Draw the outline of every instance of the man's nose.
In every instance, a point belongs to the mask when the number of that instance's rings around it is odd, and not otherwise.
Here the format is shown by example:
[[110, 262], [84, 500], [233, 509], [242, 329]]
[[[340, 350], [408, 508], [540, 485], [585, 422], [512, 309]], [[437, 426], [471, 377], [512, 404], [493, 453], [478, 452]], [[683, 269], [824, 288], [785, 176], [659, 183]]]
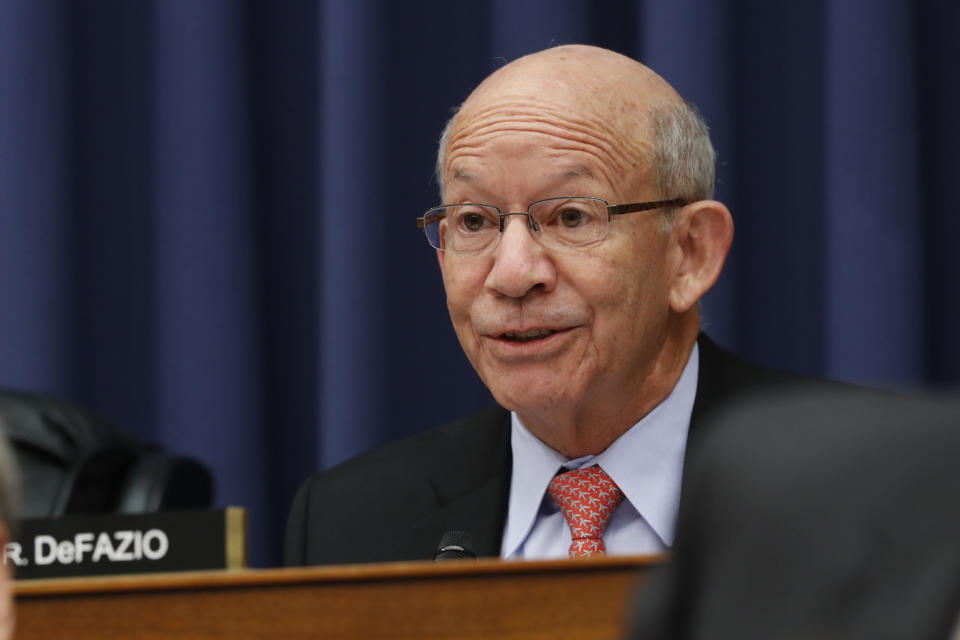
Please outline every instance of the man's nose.
[[535, 236], [537, 232], [530, 229], [530, 218], [525, 215], [509, 215], [504, 218], [504, 227], [494, 252], [494, 261], [485, 283], [487, 289], [504, 296], [515, 298], [521, 298], [537, 288], [547, 291], [552, 290], [556, 284], [557, 274], [551, 257]]

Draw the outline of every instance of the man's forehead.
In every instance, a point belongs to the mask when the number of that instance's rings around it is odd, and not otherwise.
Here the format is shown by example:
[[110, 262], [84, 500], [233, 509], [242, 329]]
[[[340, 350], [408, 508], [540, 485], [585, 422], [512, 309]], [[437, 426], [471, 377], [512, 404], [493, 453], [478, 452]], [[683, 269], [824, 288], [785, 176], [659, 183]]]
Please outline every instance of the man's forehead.
[[624, 55], [595, 47], [577, 45], [553, 48], [523, 57], [499, 69], [482, 82], [464, 102], [452, 124], [448, 141], [466, 138], [473, 140], [503, 123], [509, 128], [515, 122], [526, 122], [535, 128], [547, 122], [570, 131], [595, 132], [612, 144], [622, 144], [632, 152], [640, 152], [649, 147], [651, 106], [681, 100], [672, 87], [650, 69]]
[[476, 184], [473, 177], [517, 183], [521, 177], [543, 186], [573, 179], [584, 179], [630, 187], [643, 180], [653, 157], [648, 112], [630, 113], [618, 117], [593, 108], [572, 109], [539, 98], [528, 100], [509, 98], [460, 113], [447, 139], [441, 168], [446, 184]]
[[[551, 173], [551, 177], [559, 179], [566, 178], [591, 178], [596, 177], [594, 173], [589, 167], [577, 165], [578, 166], [562, 167]], [[451, 177], [455, 180], [467, 183], [474, 182], [478, 176], [474, 173], [470, 171], [461, 164], [453, 167]]]

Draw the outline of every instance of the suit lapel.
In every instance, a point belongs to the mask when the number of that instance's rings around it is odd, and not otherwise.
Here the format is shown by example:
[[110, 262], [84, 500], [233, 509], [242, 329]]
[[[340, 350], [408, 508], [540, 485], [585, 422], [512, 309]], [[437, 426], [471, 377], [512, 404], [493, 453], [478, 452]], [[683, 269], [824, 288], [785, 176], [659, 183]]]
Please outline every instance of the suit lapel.
[[509, 489], [509, 472], [494, 475], [470, 492], [439, 506], [410, 529], [411, 539], [422, 541], [430, 546], [426, 550], [431, 558], [442, 535], [448, 531], [459, 530], [465, 531], [471, 535], [474, 545], [474, 551], [480, 556], [499, 556], [506, 509], [506, 499]]
[[750, 364], [717, 345], [706, 334], [701, 333], [698, 338], [700, 360], [698, 383], [691, 420], [690, 429], [692, 433], [696, 432], [699, 425], [712, 413], [736, 396], [745, 392], [754, 391], [766, 384], [778, 381], [783, 375]]
[[429, 484], [434, 494], [436, 507], [410, 528], [409, 539], [419, 545], [430, 545], [421, 549], [431, 558], [442, 534], [452, 530], [461, 530], [471, 534], [475, 550], [479, 556], [499, 556], [507, 508], [512, 462], [510, 451], [510, 419], [508, 411], [501, 409], [479, 417], [463, 437], [462, 448], [472, 459], [464, 464], [462, 452], [459, 456], [450, 455], [438, 460], [431, 470]]

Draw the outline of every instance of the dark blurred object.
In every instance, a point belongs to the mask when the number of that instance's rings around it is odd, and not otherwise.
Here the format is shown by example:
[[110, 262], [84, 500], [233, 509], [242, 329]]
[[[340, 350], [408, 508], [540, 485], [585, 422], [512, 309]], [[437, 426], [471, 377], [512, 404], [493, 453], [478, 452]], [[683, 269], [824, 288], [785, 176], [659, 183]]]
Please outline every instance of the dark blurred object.
[[723, 413], [694, 457], [681, 505], [672, 560], [642, 588], [632, 637], [642, 640], [852, 638], [925, 640], [948, 638], [960, 611], [960, 398], [906, 398], [855, 391], [841, 392], [826, 390], [760, 398]]
[[474, 544], [471, 535], [465, 531], [457, 530], [453, 530], [445, 533], [440, 539], [434, 559], [436, 561], [443, 561], [465, 559], [477, 559], [477, 555], [474, 549]]
[[21, 473], [21, 493], [20, 515], [24, 518], [54, 517], [65, 514], [96, 513], [138, 513], [172, 509], [209, 507], [212, 503], [213, 483], [208, 469], [197, 461], [161, 451], [155, 447], [133, 442], [110, 425], [95, 418], [74, 405], [39, 394], [0, 390], [0, 420], [5, 427]]

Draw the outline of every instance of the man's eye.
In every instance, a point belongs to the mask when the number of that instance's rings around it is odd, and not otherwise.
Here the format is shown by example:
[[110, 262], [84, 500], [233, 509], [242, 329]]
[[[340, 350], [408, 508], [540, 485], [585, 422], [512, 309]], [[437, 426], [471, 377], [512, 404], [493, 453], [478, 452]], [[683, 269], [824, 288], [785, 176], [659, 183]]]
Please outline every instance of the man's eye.
[[567, 208], [560, 211], [558, 218], [561, 225], [568, 228], [573, 228], [581, 226], [588, 222], [588, 218], [587, 214], [579, 210], [571, 208]]
[[477, 213], [468, 213], [461, 216], [461, 226], [468, 231], [479, 231], [483, 229], [487, 222], [486, 218], [482, 215]]

